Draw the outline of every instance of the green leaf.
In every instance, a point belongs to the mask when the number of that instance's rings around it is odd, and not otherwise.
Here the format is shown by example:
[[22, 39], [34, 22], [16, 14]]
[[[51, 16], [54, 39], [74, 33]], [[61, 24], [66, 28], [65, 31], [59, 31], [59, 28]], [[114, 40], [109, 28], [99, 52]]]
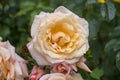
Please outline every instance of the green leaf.
[[112, 50], [114, 51], [118, 51], [120, 48], [120, 40], [118, 39], [114, 39], [110, 40], [105, 46], [105, 50], [104, 48], [105, 52], [108, 52]]
[[100, 8], [102, 17], [104, 18], [108, 15], [106, 14], [107, 12], [106, 5], [105, 4], [101, 4], [101, 7]]
[[104, 73], [102, 69], [99, 68], [95, 68], [90, 75], [91, 77], [96, 79], [99, 80], [100, 80], [100, 78], [103, 74]]
[[111, 20], [115, 17], [116, 11], [115, 5], [111, 2], [107, 2], [107, 6], [108, 14], [108, 19]]
[[9, 33], [10, 35], [10, 31], [9, 27], [4, 26], [2, 27], [1, 28], [2, 32], [1, 30], [0, 34], [3, 38], [4, 37], [8, 37]]
[[116, 43], [116, 39], [114, 39], [110, 40], [107, 44], [106, 42], [105, 49], [104, 48], [105, 52], [109, 52], [112, 48], [113, 50], [113, 46], [114, 47]]
[[2, 37], [0, 35], [0, 41], [2, 41]]
[[91, 54], [91, 50], [90, 49], [86, 52], [85, 57], [92, 57]]
[[100, 22], [98, 22], [94, 19], [90, 19], [89, 21], [90, 29], [90, 39], [92, 39], [96, 38], [97, 34], [99, 30], [99, 26]]
[[86, 4], [87, 2], [87, 6], [88, 4], [92, 4], [98, 2], [95, 0], [87, 0]]
[[120, 52], [118, 52], [116, 56], [116, 65], [119, 71], [120, 71]]
[[120, 25], [118, 25], [118, 26], [114, 28], [114, 30], [109, 33], [109, 36], [113, 38], [116, 37], [120, 37]]
[[48, 73], [50, 73], [50, 66], [46, 66], [45, 68], [45, 72]]
[[31, 1], [25, 1], [25, 2], [20, 4], [20, 11], [15, 15], [18, 16], [25, 15], [26, 14], [30, 11], [36, 10], [33, 8], [35, 7], [35, 3]]

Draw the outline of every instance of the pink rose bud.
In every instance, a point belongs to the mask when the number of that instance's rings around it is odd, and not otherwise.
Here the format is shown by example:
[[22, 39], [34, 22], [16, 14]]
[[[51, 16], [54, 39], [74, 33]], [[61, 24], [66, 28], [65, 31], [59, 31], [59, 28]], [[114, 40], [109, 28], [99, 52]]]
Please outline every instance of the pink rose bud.
[[62, 73], [66, 75], [67, 77], [70, 73], [70, 72], [72, 69], [71, 65], [64, 62], [56, 64], [53, 64], [51, 67], [51, 73]]
[[41, 78], [45, 73], [45, 71], [40, 68], [36, 66], [34, 66], [30, 75], [29, 79], [32, 80], [39, 80], [39, 78]]

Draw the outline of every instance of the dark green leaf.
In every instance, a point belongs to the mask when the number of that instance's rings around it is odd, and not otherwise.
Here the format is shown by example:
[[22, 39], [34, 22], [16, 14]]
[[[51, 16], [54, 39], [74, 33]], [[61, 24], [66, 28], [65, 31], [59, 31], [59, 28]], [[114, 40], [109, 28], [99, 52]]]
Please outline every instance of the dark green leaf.
[[105, 50], [104, 48], [105, 52], [110, 52], [108, 51], [112, 50], [115, 45], [117, 40], [115, 39], [110, 40], [105, 46]]
[[92, 4], [98, 2], [95, 0], [87, 0], [86, 4], [87, 2], [87, 6], [88, 4]]
[[94, 79], [100, 80], [100, 78], [103, 74], [104, 73], [102, 69], [98, 68], [95, 68], [90, 75], [92, 76], [90, 77], [96, 78]]
[[120, 72], [120, 52], [118, 52], [116, 56], [116, 65]]
[[108, 1], [107, 4], [108, 15], [108, 19], [111, 20], [115, 17], [116, 11], [116, 9], [113, 3]]

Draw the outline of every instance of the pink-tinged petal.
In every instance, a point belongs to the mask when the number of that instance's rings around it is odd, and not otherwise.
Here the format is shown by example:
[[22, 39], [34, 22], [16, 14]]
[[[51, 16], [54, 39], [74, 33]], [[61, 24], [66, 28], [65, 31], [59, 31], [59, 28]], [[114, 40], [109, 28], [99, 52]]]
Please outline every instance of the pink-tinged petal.
[[35, 16], [34, 19], [31, 29], [31, 36], [34, 37], [38, 31], [39, 26], [40, 28], [42, 17], [43, 17], [48, 13], [42, 12], [40, 14]]
[[36, 80], [36, 75], [31, 75], [29, 79], [30, 80]]
[[14, 79], [15, 73], [15, 69], [13, 64], [9, 65], [11, 66], [10, 69], [10, 71], [7, 76], [7, 80], [9, 80]]
[[76, 71], [77, 71], [77, 67], [76, 66], [72, 64], [73, 65], [70, 65], [73, 70]]
[[16, 54], [15, 55], [15, 60], [19, 62], [21, 62], [25, 64], [28, 63], [28, 62], [21, 57]]
[[45, 73], [46, 75], [45, 71], [40, 68], [41, 67], [34, 66], [31, 73], [29, 77], [30, 80], [39, 80]]
[[0, 64], [2, 60], [2, 59], [1, 55], [0, 58]]
[[67, 77], [70, 73], [70, 72], [72, 69], [70, 65], [64, 62], [60, 63], [51, 65], [51, 73], [61, 73], [66, 75]]
[[22, 70], [19, 63], [18, 63], [16, 60], [14, 64], [15, 72], [19, 74], [17, 75], [22, 75]]
[[10, 58], [11, 54], [9, 54], [9, 52], [6, 48], [2, 47], [0, 47], [0, 55], [4, 61], [6, 61]]
[[54, 73], [50, 74], [47, 74], [41, 77], [39, 80], [66, 80], [66, 78], [64, 74], [60, 73]]
[[[58, 7], [55, 11], [56, 12], [60, 12], [66, 14], [72, 14], [77, 20], [81, 25], [80, 26], [84, 26], [85, 27], [80, 27], [83, 31], [83, 33], [84, 31], [87, 36], [85, 37], [88, 37], [89, 33], [88, 22], [83, 18], [81, 18], [69, 10], [63, 6]], [[78, 26], [78, 27], [79, 27], [79, 26]]]
[[38, 64], [41, 65], [46, 65], [50, 64], [40, 53], [39, 55], [35, 49], [34, 50], [33, 43], [31, 42], [27, 44], [27, 46], [31, 55], [33, 58], [34, 59], [35, 59]]
[[22, 71], [22, 75], [23, 77], [27, 77], [28, 75], [27, 69], [27, 65], [24, 63], [20, 63], [20, 64]]
[[71, 75], [73, 79], [71, 80], [83, 80], [82, 76], [78, 73], [75, 73]]
[[80, 60], [81, 61], [77, 63], [77, 66], [82, 69], [88, 72], [92, 72], [91, 71], [87, 66], [85, 63], [86, 59], [83, 55]]
[[31, 29], [31, 35], [33, 38], [36, 33], [37, 32], [39, 31], [37, 31], [39, 26], [40, 26], [40, 16], [36, 15], [33, 22]]
[[10, 51], [9, 54], [11, 54], [12, 59], [14, 60], [15, 58], [15, 53], [16, 55], [15, 50], [15, 48], [11, 45], [9, 41], [6, 41], [6, 46], [9, 51]]
[[26, 61], [15, 53], [15, 48], [8, 42], [10, 41], [5, 41], [7, 42], [0, 42], [0, 55], [1, 61], [0, 61], [2, 65], [0, 70], [2, 70], [2, 73], [3, 79], [8, 80], [24, 80], [24, 76], [25, 78], [28, 74], [27, 73], [27, 65], [25, 63]]
[[77, 66], [84, 70], [88, 72], [92, 72], [91, 71], [84, 62], [81, 62], [77, 64]]

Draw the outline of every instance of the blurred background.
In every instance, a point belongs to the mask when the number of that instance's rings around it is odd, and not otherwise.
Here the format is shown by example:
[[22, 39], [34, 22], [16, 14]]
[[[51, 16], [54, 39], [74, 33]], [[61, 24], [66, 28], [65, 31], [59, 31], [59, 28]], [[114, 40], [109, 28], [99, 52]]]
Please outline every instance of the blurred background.
[[62, 5], [69, 9], [73, 12], [81, 17], [85, 18], [88, 21], [90, 34], [89, 39], [90, 48], [86, 55], [85, 55], [87, 59], [86, 63], [92, 71], [92, 73], [89, 73], [84, 71], [80, 69], [77, 71], [83, 76], [84, 80], [120, 80], [120, 0], [0, 0], [0, 39], [3, 41], [10, 40], [11, 44], [15, 46], [16, 48], [16, 52], [27, 60], [29, 61], [28, 67], [30, 72], [33, 65], [37, 65], [33, 59], [31, 57], [28, 51], [27, 50], [26, 45], [31, 39], [30, 34], [30, 30], [34, 16], [38, 14], [42, 11], [50, 12], [54, 11], [55, 8]]

